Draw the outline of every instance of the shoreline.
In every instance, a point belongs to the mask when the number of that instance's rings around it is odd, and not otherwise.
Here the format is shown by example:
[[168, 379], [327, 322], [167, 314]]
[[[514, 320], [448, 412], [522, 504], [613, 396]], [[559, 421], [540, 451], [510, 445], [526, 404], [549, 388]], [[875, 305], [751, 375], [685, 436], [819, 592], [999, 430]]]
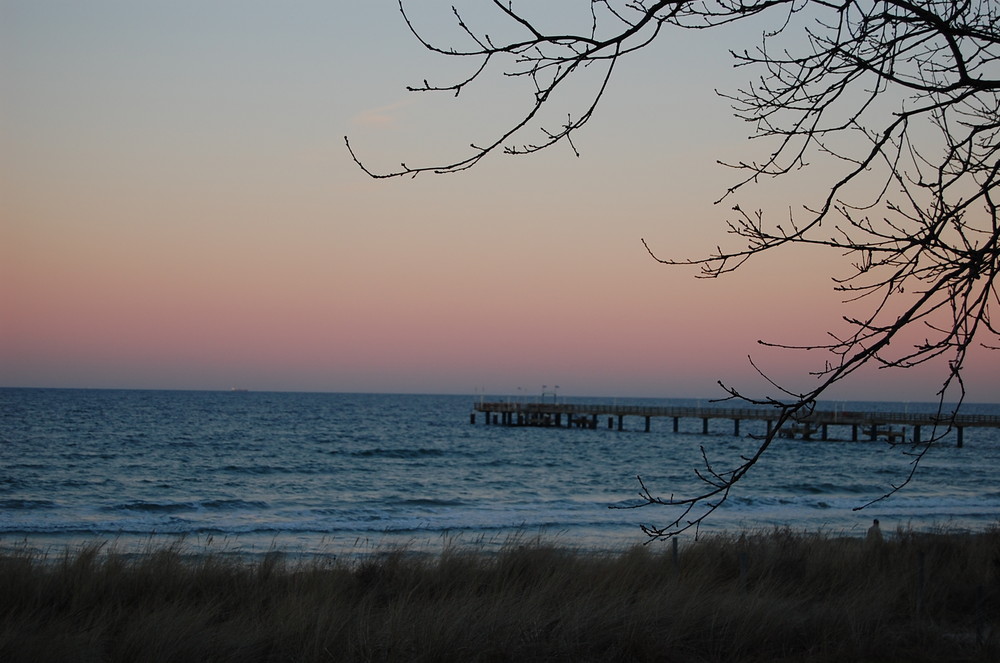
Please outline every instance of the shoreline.
[[[184, 551], [184, 556], [201, 557], [215, 555], [252, 562], [276, 553], [290, 560], [363, 559], [381, 556], [388, 551], [405, 551], [408, 555], [432, 558], [448, 550], [471, 554], [497, 555], [510, 546], [512, 541], [526, 541], [574, 554], [589, 555], [617, 555], [637, 546], [655, 548], [671, 545], [670, 541], [652, 541], [635, 526], [602, 536], [581, 537], [566, 529], [559, 530], [510, 528], [485, 531], [384, 533], [376, 535], [314, 535], [296, 545], [281, 544], [289, 537], [154, 534], [98, 535], [34, 535], [0, 536], [0, 556], [27, 554], [51, 558], [57, 558], [86, 549], [96, 549], [129, 557], [138, 557], [156, 550]], [[687, 533], [676, 538], [680, 546], [692, 545], [701, 540], [753, 536], [775, 531], [787, 531], [799, 536], [825, 538], [831, 540], [863, 540], [869, 520], [851, 529], [798, 529], [783, 525], [736, 528], [707, 528], [698, 535]], [[967, 536], [983, 535], [1000, 526], [999, 522], [979, 528], [930, 526], [883, 529], [887, 541], [899, 536], [944, 535]]]
[[[589, 554], [615, 554], [637, 545], [659, 546], [664, 542], [651, 541], [635, 523], [614, 528], [526, 527], [467, 528], [456, 530], [427, 530], [417, 529], [382, 532], [341, 532], [335, 533], [301, 532], [225, 534], [216, 532], [179, 534], [154, 532], [101, 534], [80, 532], [62, 533], [13, 532], [0, 534], [0, 556], [21, 550], [36, 554], [58, 554], [96, 546], [129, 554], [138, 554], [152, 549], [181, 547], [202, 554], [217, 554], [255, 558], [277, 552], [293, 558], [364, 557], [390, 550], [406, 549], [412, 553], [432, 556], [446, 549], [497, 553], [513, 540], [529, 540], [549, 546]], [[757, 534], [781, 530], [792, 532], [799, 536], [816, 536], [841, 539], [863, 539], [872, 520], [864, 517], [851, 527], [834, 527], [802, 528], [782, 523], [763, 523], [739, 526], [705, 526], [698, 535], [689, 532], [677, 537], [682, 545], [707, 537], [727, 537]], [[886, 538], [926, 534], [943, 535], [970, 535], [983, 534], [1000, 527], [1000, 518], [975, 526], [946, 520], [892, 525], [884, 516], [880, 516]]]

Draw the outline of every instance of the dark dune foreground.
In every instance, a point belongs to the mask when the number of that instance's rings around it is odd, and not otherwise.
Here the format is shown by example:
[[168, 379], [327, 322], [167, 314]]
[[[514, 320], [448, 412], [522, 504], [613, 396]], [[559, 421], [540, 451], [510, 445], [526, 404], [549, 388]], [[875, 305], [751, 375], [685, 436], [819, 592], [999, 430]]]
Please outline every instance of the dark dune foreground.
[[186, 555], [182, 543], [130, 556], [96, 545], [53, 559], [26, 552], [0, 557], [0, 660], [9, 662], [84, 661], [699, 661], [1000, 661], [1000, 528], [977, 534], [919, 534], [901, 530], [876, 547], [859, 540], [779, 530], [735, 536], [713, 536], [674, 547], [656, 544], [611, 555], [594, 555], [516, 537], [498, 554], [448, 548], [433, 557], [396, 551], [349, 561], [324, 559], [296, 562], [274, 552], [255, 562], [223, 555]]

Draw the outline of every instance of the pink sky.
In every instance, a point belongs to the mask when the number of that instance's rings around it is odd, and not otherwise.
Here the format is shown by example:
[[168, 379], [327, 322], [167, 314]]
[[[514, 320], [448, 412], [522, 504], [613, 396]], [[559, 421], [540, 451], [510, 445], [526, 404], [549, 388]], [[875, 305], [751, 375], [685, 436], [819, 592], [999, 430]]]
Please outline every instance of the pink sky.
[[[581, 159], [562, 146], [531, 158], [494, 158], [459, 176], [372, 182], [350, 160], [341, 141], [346, 133], [375, 168], [447, 158], [494, 132], [512, 109], [502, 91], [473, 92], [464, 101], [408, 96], [404, 85], [453, 71], [412, 42], [390, 3], [354, 3], [348, 11], [320, 1], [297, 4], [294, 12], [273, 3], [89, 3], [0, 0], [0, 386], [108, 387], [473, 393], [509, 394], [559, 383], [561, 394], [706, 398], [718, 395], [717, 379], [761, 394], [748, 354], [793, 386], [806, 386], [823, 357], [759, 349], [757, 339], [805, 343], [819, 340], [843, 315], [828, 277], [844, 272], [840, 257], [788, 252], [753, 262], [742, 272], [716, 281], [696, 280], [692, 270], [659, 266], [646, 255], [641, 237], [665, 256], [695, 256], [724, 241], [725, 207], [711, 204], [734, 176], [715, 161], [744, 152], [749, 129], [733, 118], [713, 88], [739, 85], [743, 72], [731, 72], [723, 45], [682, 36], [625, 66], [596, 117], [577, 139]], [[933, 400], [942, 375], [941, 368], [867, 375], [830, 395], [842, 399]], [[966, 370], [969, 401], [1000, 402], [998, 353], [975, 352]], [[763, 188], [753, 200], [780, 213], [794, 203], [780, 187]], [[676, 73], [661, 63], [684, 61]]]

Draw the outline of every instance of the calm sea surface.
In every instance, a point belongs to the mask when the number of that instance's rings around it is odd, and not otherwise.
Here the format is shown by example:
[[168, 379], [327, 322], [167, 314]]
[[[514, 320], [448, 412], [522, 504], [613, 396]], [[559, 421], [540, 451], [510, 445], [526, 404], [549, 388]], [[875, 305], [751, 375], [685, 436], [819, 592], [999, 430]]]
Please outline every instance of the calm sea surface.
[[[701, 433], [701, 419], [680, 420], [680, 432], [672, 432], [672, 419], [653, 420], [652, 432], [643, 432], [642, 418], [626, 419], [627, 431], [518, 428], [469, 423], [472, 396], [225, 392], [0, 389], [0, 547], [27, 545], [47, 550], [101, 539], [132, 547], [184, 537], [186, 545], [243, 553], [261, 553], [276, 549], [299, 554], [365, 552], [396, 544], [437, 551], [448, 540], [491, 547], [515, 533], [544, 535], [570, 547], [614, 549], [644, 540], [639, 523], [667, 523], [671, 513], [664, 508], [608, 509], [636, 503], [639, 474], [656, 495], [682, 494], [693, 487], [693, 469], [701, 465], [701, 446], [720, 470], [732, 464], [755, 443], [746, 435], [763, 433], [763, 422], [743, 422], [739, 439], [729, 421], [715, 420], [708, 436]], [[849, 441], [780, 440], [706, 525], [709, 530], [788, 526], [799, 529], [860, 536], [875, 516], [889, 532], [897, 527], [983, 529], [1000, 522], [1000, 429], [966, 428], [963, 449], [955, 448], [954, 433], [924, 459], [914, 481], [904, 491], [859, 513], [853, 510], [905, 478], [911, 458], [884, 443], [850, 442], [850, 428], [830, 432]], [[843, 409], [931, 410], [930, 404], [836, 404]], [[696, 405], [696, 400], [618, 400], [619, 404]], [[1000, 406], [969, 404], [962, 412], [1000, 414]]]

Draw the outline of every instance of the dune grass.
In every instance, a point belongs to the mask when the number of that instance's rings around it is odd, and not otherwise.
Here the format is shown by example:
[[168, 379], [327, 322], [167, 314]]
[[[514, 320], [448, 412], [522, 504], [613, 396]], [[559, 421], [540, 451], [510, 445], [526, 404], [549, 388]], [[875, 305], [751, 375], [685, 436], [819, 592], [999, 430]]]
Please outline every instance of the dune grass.
[[193, 555], [180, 543], [130, 556], [96, 544], [51, 558], [28, 551], [0, 556], [0, 660], [9, 662], [88, 661], [798, 661], [1000, 661], [1000, 529], [974, 534], [923, 534], [901, 531], [877, 547], [861, 540], [779, 530], [709, 537], [696, 542], [638, 547], [615, 554], [591, 554], [514, 536], [499, 554], [449, 547], [432, 556], [394, 550], [348, 561], [318, 558], [297, 562], [275, 552], [254, 561], [219, 554]]

